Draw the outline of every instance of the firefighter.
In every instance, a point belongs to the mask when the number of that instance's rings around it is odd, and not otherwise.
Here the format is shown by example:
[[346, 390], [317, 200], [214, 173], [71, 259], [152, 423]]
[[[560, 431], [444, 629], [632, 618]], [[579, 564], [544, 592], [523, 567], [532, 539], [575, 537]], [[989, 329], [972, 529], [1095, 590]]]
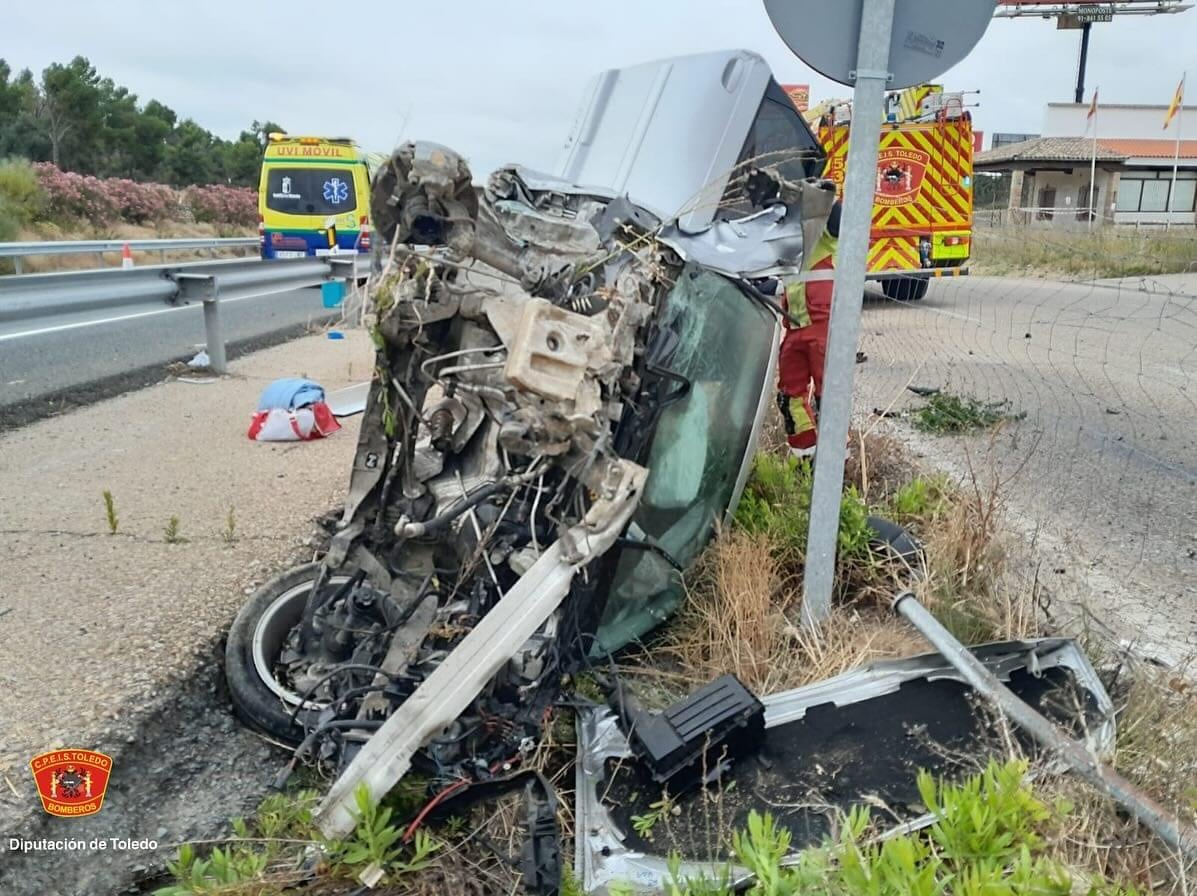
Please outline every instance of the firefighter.
[[[783, 303], [788, 313], [779, 355], [779, 385], [778, 400], [791, 453], [800, 458], [813, 458], [817, 439], [817, 412], [823, 389], [823, 372], [827, 346], [833, 287], [832, 278], [788, 283], [784, 287]], [[810, 252], [804, 253], [803, 272], [834, 271], [842, 204], [837, 200], [832, 207], [824, 231]]]

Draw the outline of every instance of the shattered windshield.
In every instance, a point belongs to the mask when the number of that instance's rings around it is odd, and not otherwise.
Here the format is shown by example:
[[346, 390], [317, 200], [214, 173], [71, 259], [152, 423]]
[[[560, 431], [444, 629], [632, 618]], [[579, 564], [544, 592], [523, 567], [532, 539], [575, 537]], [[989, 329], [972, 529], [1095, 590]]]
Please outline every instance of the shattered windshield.
[[[653, 472], [633, 522], [633, 540], [637, 529], [683, 567], [694, 561], [730, 503], [749, 447], [769, 375], [776, 326], [774, 318], [751, 301], [726, 278], [694, 266], [687, 266], [666, 298], [660, 326], [677, 337], [677, 345], [668, 367], [690, 383], [688, 394], [664, 410], [653, 438], [647, 462]], [[622, 554], [598, 637], [602, 648], [610, 651], [644, 634], [669, 614], [682, 598], [680, 579], [667, 560], [656, 551], [630, 550]]]

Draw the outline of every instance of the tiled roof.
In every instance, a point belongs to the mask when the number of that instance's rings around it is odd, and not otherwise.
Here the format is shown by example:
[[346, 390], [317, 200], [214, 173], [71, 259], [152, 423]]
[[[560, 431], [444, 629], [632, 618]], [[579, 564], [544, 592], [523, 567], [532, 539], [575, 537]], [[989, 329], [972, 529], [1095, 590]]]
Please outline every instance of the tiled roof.
[[[975, 155], [974, 164], [978, 167], [988, 167], [1003, 163], [1020, 162], [1088, 162], [1094, 157], [1093, 139], [1082, 137], [1041, 137], [988, 150]], [[1109, 141], [1099, 140], [1096, 155], [1097, 161], [1112, 162], [1126, 161], [1128, 154], [1105, 146]]]
[[[1099, 139], [1098, 144], [1128, 157], [1173, 159], [1177, 147], [1175, 139]], [[1183, 159], [1197, 159], [1197, 140], [1181, 140], [1179, 150], [1179, 157]]]

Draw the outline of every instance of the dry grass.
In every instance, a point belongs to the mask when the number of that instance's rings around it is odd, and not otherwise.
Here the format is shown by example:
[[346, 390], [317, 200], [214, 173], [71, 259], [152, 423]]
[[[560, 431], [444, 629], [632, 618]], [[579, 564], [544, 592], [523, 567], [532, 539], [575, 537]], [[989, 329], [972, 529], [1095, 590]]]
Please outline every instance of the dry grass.
[[850, 434], [850, 449], [845, 466], [845, 482], [855, 487], [870, 506], [882, 506], [903, 486], [919, 476], [921, 471], [912, 460], [908, 450], [896, 439], [890, 435], [869, 431], [854, 430]]
[[[1192, 684], [1191, 665], [1168, 670], [1122, 654], [1116, 666], [1107, 672], [1117, 709], [1118, 729], [1114, 764], [1120, 772], [1184, 823], [1197, 824], [1197, 688]], [[1039, 789], [1049, 797], [1066, 802], [1072, 809], [1061, 819], [1055, 846], [1061, 860], [1158, 896], [1189, 896], [1197, 891], [1197, 863], [1184, 861], [1108, 800], [1077, 779], [1043, 777]]]
[[1060, 275], [1085, 279], [1197, 271], [1197, 234], [1190, 227], [1165, 231], [1161, 228], [1134, 229], [1106, 227], [1089, 230], [1066, 231], [1061, 229], [1013, 226], [994, 228], [978, 227], [974, 232], [972, 267], [974, 273], [988, 275]]
[[687, 582], [687, 599], [661, 639], [633, 668], [638, 678], [663, 677], [668, 690], [684, 689], [730, 672], [758, 694], [768, 694], [821, 680], [876, 659], [909, 655], [926, 650], [919, 638], [896, 618], [876, 608], [839, 608], [818, 637], [797, 623], [802, 583], [783, 579], [772, 547], [765, 539], [734, 531], [721, 538], [705, 554]]
[[934, 518], [923, 533], [928, 574], [915, 590], [921, 600], [963, 643], [976, 643], [987, 640], [1024, 638], [1044, 634], [1044, 618], [1032, 594], [1015, 577], [1007, 575], [1007, 551], [1001, 532], [1001, 496], [999, 483], [995, 478], [986, 486], [973, 474], [972, 481], [952, 491], [941, 514]]
[[[17, 238], [21, 241], [44, 241], [189, 238], [253, 236], [252, 232], [204, 223], [169, 222], [156, 225], [138, 225], [123, 223], [104, 228], [84, 227], [68, 230], [53, 224], [41, 222], [24, 229]], [[93, 269], [99, 267], [121, 267], [120, 252], [108, 252], [103, 257], [103, 266], [95, 254], [52, 256], [30, 256], [22, 260], [22, 271], [26, 273]], [[220, 258], [253, 256], [258, 253], [256, 247], [249, 250], [220, 250], [214, 253], [206, 251], [173, 251], [167, 254], [165, 263], [204, 260], [215, 257]], [[158, 252], [132, 252], [135, 266], [164, 264]]]
[[[1043, 622], [1032, 599], [1005, 576], [1006, 554], [999, 537], [1001, 503], [998, 483], [983, 485], [977, 478], [960, 488], [923, 476], [898, 441], [883, 435], [855, 433], [845, 477], [879, 515], [898, 520], [923, 541], [926, 575], [915, 582], [909, 566], [871, 554], [842, 563], [840, 598], [831, 618], [816, 633], [801, 626], [802, 562], [791, 547], [764, 533], [732, 529], [713, 542], [686, 578], [687, 599], [656, 641], [625, 667], [647, 699], [659, 703], [729, 671], [759, 694], [773, 693], [827, 678], [872, 661], [928, 652], [927, 642], [889, 610], [890, 597], [911, 585], [924, 603], [965, 643], [1040, 635]], [[919, 501], [903, 503], [900, 494], [912, 482], [927, 483]]]

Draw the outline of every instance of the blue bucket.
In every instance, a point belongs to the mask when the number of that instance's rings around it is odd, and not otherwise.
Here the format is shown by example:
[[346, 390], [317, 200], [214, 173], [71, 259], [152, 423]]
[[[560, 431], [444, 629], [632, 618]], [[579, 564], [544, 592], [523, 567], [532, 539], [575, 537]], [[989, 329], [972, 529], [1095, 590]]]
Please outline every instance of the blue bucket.
[[335, 308], [341, 305], [343, 301], [345, 292], [345, 285], [343, 281], [336, 280], [325, 282], [321, 284], [321, 294], [323, 307], [328, 308]]

